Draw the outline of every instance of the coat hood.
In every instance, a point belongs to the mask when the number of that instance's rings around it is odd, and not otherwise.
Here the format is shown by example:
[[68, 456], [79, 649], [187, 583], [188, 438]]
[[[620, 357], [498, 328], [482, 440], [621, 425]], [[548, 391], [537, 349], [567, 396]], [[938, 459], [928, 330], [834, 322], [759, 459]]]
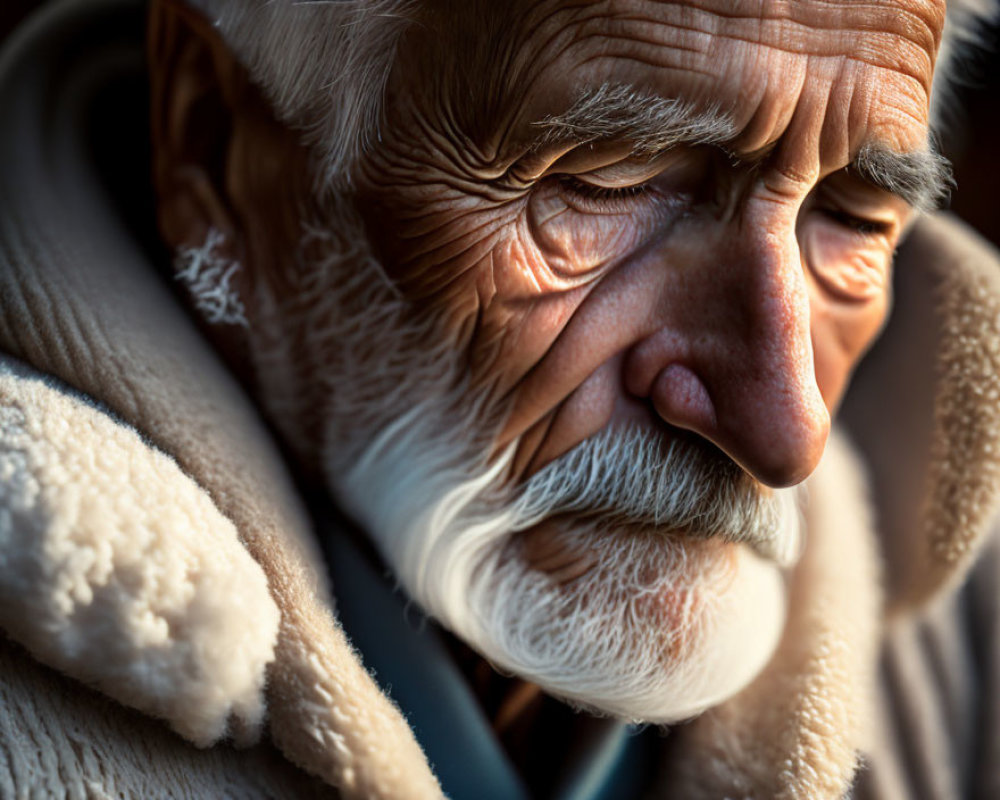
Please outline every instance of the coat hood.
[[[442, 796], [440, 785], [405, 719], [368, 673], [338, 622], [311, 519], [265, 424], [174, 295], [152, 232], [145, 123], [134, 114], [144, 101], [143, 12], [136, 0], [63, 0], [32, 20], [0, 55], [0, 308], [0, 467], [8, 483], [0, 495], [0, 627], [41, 661], [133, 708], [158, 717], [198, 746], [228, 736], [252, 742], [266, 711], [266, 734], [289, 760], [348, 797], [425, 798]], [[909, 613], [961, 581], [997, 512], [1000, 462], [1000, 279], [996, 253], [956, 220], [937, 215], [920, 220], [897, 257], [894, 312], [881, 339], [861, 366], [842, 410], [842, 427], [810, 485], [807, 551], [791, 583], [790, 620], [775, 660], [746, 691], [683, 727], [664, 743], [658, 787], [671, 797], [838, 797], [850, 786], [859, 751], [867, 749], [878, 643], [886, 615]], [[228, 661], [197, 642], [217, 642], [221, 630], [233, 637]], [[147, 562], [176, 577], [176, 593], [142, 569]], [[149, 620], [161, 637], [147, 636], [138, 620]], [[7, 568], [10, 553], [21, 553], [23, 567]], [[240, 659], [246, 674], [232, 678], [233, 659]], [[86, 567], [103, 551], [102, 570]], [[168, 507], [183, 512], [164, 521]]]

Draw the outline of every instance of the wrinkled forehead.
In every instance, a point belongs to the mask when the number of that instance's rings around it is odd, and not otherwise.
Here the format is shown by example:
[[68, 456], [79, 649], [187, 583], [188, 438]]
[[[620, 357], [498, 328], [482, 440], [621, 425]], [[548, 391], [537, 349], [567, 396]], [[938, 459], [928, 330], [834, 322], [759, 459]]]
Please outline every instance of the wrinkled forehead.
[[945, 15], [944, 0], [626, 0], [520, 0], [498, 3], [493, 0], [445, 0], [430, 11], [423, 27], [424, 45], [434, 49], [439, 96], [452, 106], [448, 111], [468, 130], [509, 140], [530, 135], [532, 122], [565, 112], [581, 94], [603, 85], [630, 86], [641, 92], [723, 112], [741, 129], [741, 149], [752, 150], [775, 142], [800, 117], [799, 124], [818, 140], [842, 135], [860, 140], [835, 143], [837, 150], [856, 150], [866, 139], [877, 138], [897, 150], [913, 150], [925, 147], [931, 82]]

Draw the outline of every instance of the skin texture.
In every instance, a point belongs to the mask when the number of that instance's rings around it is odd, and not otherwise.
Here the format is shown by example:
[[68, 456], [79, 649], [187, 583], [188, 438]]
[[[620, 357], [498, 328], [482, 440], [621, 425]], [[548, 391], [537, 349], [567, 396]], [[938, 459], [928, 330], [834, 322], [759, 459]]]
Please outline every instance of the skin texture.
[[[900, 153], [926, 148], [929, 88], [944, 6], [761, 3], [521, 3], [433, 4], [406, 40], [392, 78], [381, 144], [361, 169], [362, 207], [392, 277], [417, 301], [445, 309], [457, 346], [464, 347], [474, 376], [511, 400], [513, 410], [500, 443], [524, 434], [515, 477], [529, 474], [615, 420], [640, 419], [665, 431], [683, 427], [711, 440], [766, 486], [792, 485], [812, 472], [824, 448], [830, 418], [854, 366], [887, 314], [890, 257], [910, 213], [905, 203], [844, 170], [865, 143], [877, 142]], [[581, 91], [622, 84], [654, 97], [681, 99], [697, 108], [723, 110], [735, 127], [733, 139], [718, 147], [680, 147], [655, 159], [629, 157], [635, 143], [624, 139], [538, 144], [539, 122], [567, 111]]]
[[[928, 94], [945, 10], [941, 2], [813, 3], [713, 0], [690, 3], [454, 0], [420, 4], [401, 40], [376, 144], [353, 168], [350, 197], [382, 266], [416, 315], [433, 315], [473, 386], [488, 388], [505, 421], [492, 452], [518, 440], [509, 481], [516, 484], [608, 426], [642, 426], [668, 441], [685, 433], [711, 442], [757, 481], [761, 491], [797, 484], [811, 473], [822, 456], [833, 414], [855, 365], [882, 326], [888, 309], [892, 253], [914, 212], [906, 200], [862, 178], [854, 163], [867, 147], [901, 155], [927, 151]], [[154, 63], [154, 131], [161, 231], [173, 247], [197, 247], [213, 227], [226, 235], [226, 254], [245, 265], [237, 281], [253, 329], [255, 288], [290, 301], [284, 281], [301, 240], [301, 221], [322, 214], [312, 196], [312, 163], [296, 132], [276, 122], [212, 28], [177, 2], [160, 1], [165, 57]], [[723, 120], [726, 136], [663, 148], [642, 131], [596, 134], [556, 123], [600, 93], [632, 93], [637, 104], [673, 102], [688, 116]], [[286, 408], [280, 423], [303, 463], [317, 462], [325, 390], [323, 368], [291, 315], [281, 336], [290, 344], [283, 380], [300, 386], [297, 408]], [[559, 546], [544, 524], [520, 535], [522, 560], [569, 585], [594, 568], [594, 554]], [[210, 331], [229, 354], [253, 349], [243, 331]], [[730, 576], [739, 545], [719, 543], [716, 575]], [[198, 122], [206, 107], [217, 108], [225, 124], [207, 128]], [[725, 581], [704, 581], [703, 590], [724, 592]], [[264, 384], [271, 375], [244, 376]]]
[[[866, 143], [906, 152], [926, 149], [929, 86], [944, 13], [943, 3], [912, 2], [793, 4], [769, 2], [549, 2], [437, 2], [424, 4], [403, 40], [390, 81], [379, 144], [356, 168], [357, 203], [387, 271], [416, 308], [445, 318], [447, 335], [466, 358], [473, 382], [489, 385], [512, 411], [496, 447], [522, 435], [512, 480], [521, 480], [610, 423], [637, 420], [668, 435], [682, 427], [711, 441], [766, 486], [795, 485], [813, 470], [823, 450], [830, 419], [855, 364], [880, 328], [887, 310], [891, 255], [911, 212], [904, 201], [866, 183], [845, 168]], [[163, 83], [153, 112], [160, 227], [171, 246], [199, 246], [211, 227], [226, 234], [225, 252], [246, 265], [236, 288], [249, 296], [256, 281], [281, 282], [284, 258], [298, 246], [304, 209], [312, 208], [310, 161], [295, 132], [273, 120], [236, 61], [203, 19], [176, 2], [164, 2], [159, 34], [175, 44], [153, 73]], [[672, 99], [728, 117], [733, 140], [637, 157], [628, 136], [579, 142], [565, 136], [540, 145], [540, 122], [566, 112], [581, 95], [605, 85], [626, 86], [650, 97]], [[305, 431], [315, 430], [317, 399], [304, 390], [301, 417]], [[231, 331], [214, 333], [228, 352], [240, 353]], [[205, 107], [215, 106], [223, 125], [202, 125]]]

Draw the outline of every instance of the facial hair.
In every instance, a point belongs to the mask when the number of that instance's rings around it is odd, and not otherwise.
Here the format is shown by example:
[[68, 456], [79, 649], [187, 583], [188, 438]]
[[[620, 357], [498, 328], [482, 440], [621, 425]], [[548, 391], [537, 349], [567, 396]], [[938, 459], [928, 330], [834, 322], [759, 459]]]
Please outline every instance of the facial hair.
[[[488, 390], [471, 387], [455, 352], [436, 319], [418, 316], [396, 292], [371, 254], [340, 226], [332, 229], [312, 228], [301, 251], [324, 256], [300, 263], [299, 315], [314, 362], [322, 365], [325, 384], [323, 463], [329, 485], [344, 509], [366, 529], [404, 590], [433, 617], [500, 668], [532, 682], [575, 705], [633, 720], [663, 722], [686, 717], [740, 689], [760, 670], [775, 646], [784, 620], [784, 588], [778, 567], [742, 546], [724, 547], [722, 542], [754, 540], [759, 550], [795, 550], [796, 516], [793, 493], [765, 494], [724, 456], [684, 438], [668, 443], [657, 431], [607, 429], [556, 460], [519, 487], [508, 480], [516, 442], [491, 456], [491, 443], [504, 414]], [[518, 545], [518, 534], [548, 521], [562, 547], [588, 554], [596, 565], [567, 583], [531, 566]]]

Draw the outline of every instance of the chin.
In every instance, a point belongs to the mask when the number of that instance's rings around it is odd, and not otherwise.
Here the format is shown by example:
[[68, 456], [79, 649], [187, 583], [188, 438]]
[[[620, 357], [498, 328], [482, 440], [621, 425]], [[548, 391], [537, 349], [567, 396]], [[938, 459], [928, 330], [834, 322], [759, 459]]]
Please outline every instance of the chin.
[[[669, 723], [691, 717], [739, 692], [763, 669], [776, 647], [784, 626], [786, 607], [784, 567], [745, 542], [726, 540], [715, 523], [711, 532], [624, 520], [609, 511], [568, 512], [553, 501], [545, 475], [538, 478], [545, 491], [504, 495], [504, 481], [514, 450], [477, 470], [436, 440], [419, 435], [413, 419], [400, 421], [347, 470], [330, 475], [342, 504], [367, 530], [404, 590], [429, 614], [501, 670], [531, 682], [575, 707], [636, 722]], [[798, 517], [794, 503], [777, 504], [754, 497], [733, 516], [741, 526], [753, 516], [756, 528], [795, 527]], [[546, 558], [527, 544], [542, 537]], [[576, 469], [556, 463], [551, 470]]]
[[[514, 539], [470, 581], [466, 610], [451, 617], [456, 632], [499, 668], [534, 683], [572, 705], [591, 712], [643, 723], [670, 723], [689, 718], [735, 695], [759, 674], [775, 650], [785, 623], [786, 595], [783, 570], [745, 545], [602, 525], [587, 520], [577, 527], [562, 519], [557, 535], [563, 555], [550, 548], [541, 568], [525, 555], [523, 544]], [[568, 580], [564, 569], [553, 569], [561, 561], [575, 565]]]
[[797, 558], [801, 531], [796, 490], [764, 491], [733, 463], [707, 445], [666, 438], [643, 429], [607, 430], [585, 441], [519, 486], [508, 480], [518, 442], [493, 457], [474, 437], [478, 419], [442, 414], [449, 405], [434, 397], [381, 425], [377, 434], [366, 438], [346, 423], [326, 440], [343, 444], [351, 432], [364, 442], [354, 452], [339, 447], [326, 453], [327, 478], [342, 507], [365, 529], [404, 590], [428, 614], [504, 672], [515, 674], [576, 707], [636, 722], [668, 723], [686, 719], [736, 694], [761, 672], [777, 646], [787, 614], [784, 572]]

